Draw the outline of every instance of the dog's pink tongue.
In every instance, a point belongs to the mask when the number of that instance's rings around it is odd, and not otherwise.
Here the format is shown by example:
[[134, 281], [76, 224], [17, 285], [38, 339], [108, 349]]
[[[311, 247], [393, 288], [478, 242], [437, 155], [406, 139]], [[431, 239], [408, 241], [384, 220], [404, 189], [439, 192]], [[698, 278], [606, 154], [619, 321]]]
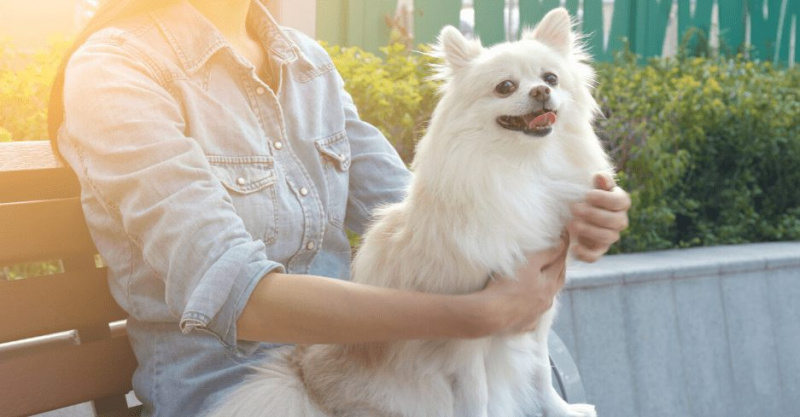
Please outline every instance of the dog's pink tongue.
[[544, 127], [549, 126], [555, 123], [557, 119], [556, 114], [552, 112], [548, 112], [538, 116], [529, 122], [528, 127], [530, 129], [537, 127]]

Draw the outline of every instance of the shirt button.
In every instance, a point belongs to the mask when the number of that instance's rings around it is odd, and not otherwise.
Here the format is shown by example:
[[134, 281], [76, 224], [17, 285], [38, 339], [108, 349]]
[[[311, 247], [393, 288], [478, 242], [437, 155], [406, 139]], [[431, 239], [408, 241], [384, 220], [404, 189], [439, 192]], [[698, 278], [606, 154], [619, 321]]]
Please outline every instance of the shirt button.
[[279, 141], [274, 143], [274, 147], [276, 150], [280, 150], [284, 147], [283, 146], [282, 142]]
[[264, 88], [259, 86], [258, 88], [257, 86], [256, 93], [259, 95], [263, 95], [265, 93], [265, 89]]
[[315, 242], [311, 241], [309, 241], [306, 246], [307, 249], [310, 250], [314, 250], [316, 246]]
[[238, 177], [240, 178], [237, 178], [236, 183], [239, 185], [245, 185], [247, 181], [246, 180], [246, 179], [242, 177]]
[[307, 188], [303, 187], [299, 190], [301, 196], [305, 196], [308, 195], [309, 192]]

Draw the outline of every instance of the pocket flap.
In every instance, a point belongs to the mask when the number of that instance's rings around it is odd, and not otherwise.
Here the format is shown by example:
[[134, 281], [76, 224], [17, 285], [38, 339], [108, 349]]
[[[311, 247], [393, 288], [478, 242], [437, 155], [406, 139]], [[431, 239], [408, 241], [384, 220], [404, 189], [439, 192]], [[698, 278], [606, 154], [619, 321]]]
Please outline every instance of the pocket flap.
[[351, 161], [351, 155], [349, 143], [345, 132], [341, 132], [330, 137], [316, 141], [315, 144], [320, 153], [326, 157], [334, 163], [340, 171], [348, 171]]
[[227, 189], [242, 194], [247, 194], [255, 192], [275, 183], [276, 179], [276, 174], [272, 157], [266, 156], [253, 156], [239, 157], [217, 156], [207, 156], [212, 171]]

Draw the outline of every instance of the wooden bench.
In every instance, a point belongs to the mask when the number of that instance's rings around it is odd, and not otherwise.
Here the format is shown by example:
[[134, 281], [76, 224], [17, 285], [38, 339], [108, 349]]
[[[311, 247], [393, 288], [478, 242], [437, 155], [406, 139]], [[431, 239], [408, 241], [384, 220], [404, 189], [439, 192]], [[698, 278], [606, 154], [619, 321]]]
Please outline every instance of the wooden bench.
[[[47, 142], [0, 143], [0, 288], [0, 349], [0, 416], [30, 415], [92, 400], [96, 414], [127, 413], [125, 394], [131, 391], [131, 379], [136, 361], [124, 330], [124, 323], [110, 324], [127, 318], [111, 297], [106, 280], [106, 268], [102, 266], [85, 224], [79, 198], [79, 186], [74, 173], [55, 159]], [[36, 272], [53, 274], [18, 279]], [[24, 270], [13, 265], [35, 263]]]
[[[48, 142], [0, 143], [0, 416], [24, 416], [91, 401], [98, 415], [137, 415], [137, 409], [128, 409], [124, 395], [131, 390], [131, 378], [137, 364], [124, 329], [125, 314], [112, 299], [106, 279], [106, 271], [88, 233], [79, 199], [79, 185], [73, 172], [54, 157]], [[583, 386], [575, 364], [561, 340], [551, 332], [550, 347], [554, 386], [568, 402], [585, 402]], [[34, 269], [45, 270], [49, 275], [20, 277], [19, 264], [31, 264], [27, 276]]]

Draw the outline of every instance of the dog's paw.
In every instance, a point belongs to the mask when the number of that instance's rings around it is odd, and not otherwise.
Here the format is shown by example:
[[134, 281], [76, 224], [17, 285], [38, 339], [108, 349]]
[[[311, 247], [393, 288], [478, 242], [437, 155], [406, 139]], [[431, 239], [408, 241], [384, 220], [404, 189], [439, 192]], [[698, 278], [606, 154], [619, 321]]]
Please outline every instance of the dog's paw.
[[594, 405], [586, 404], [567, 404], [564, 410], [560, 410], [559, 412], [552, 413], [548, 413], [546, 417], [598, 417]]

